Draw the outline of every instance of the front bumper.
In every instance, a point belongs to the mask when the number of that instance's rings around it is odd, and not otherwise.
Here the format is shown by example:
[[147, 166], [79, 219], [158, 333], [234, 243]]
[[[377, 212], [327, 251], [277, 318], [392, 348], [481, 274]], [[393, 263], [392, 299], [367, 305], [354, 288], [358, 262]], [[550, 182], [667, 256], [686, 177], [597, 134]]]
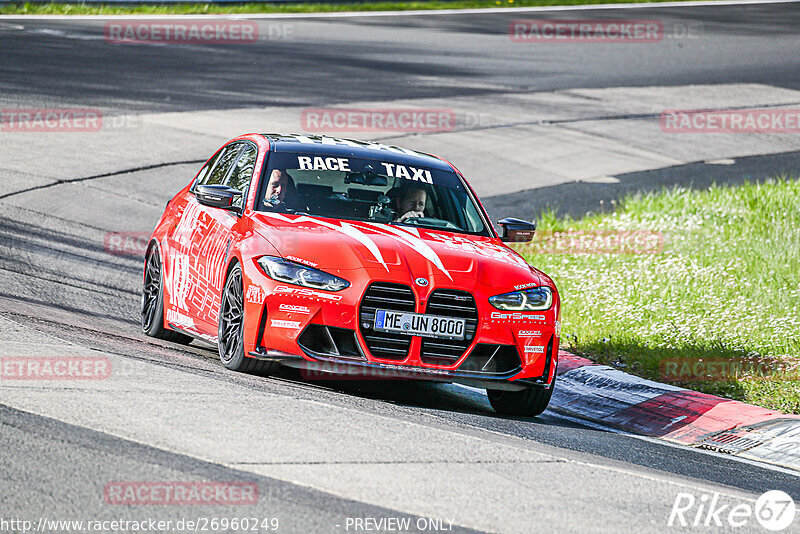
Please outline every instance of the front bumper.
[[482, 373], [473, 373], [464, 371], [435, 369], [338, 358], [317, 356], [313, 361], [302, 356], [266, 349], [249, 352], [251, 357], [261, 360], [280, 362], [284, 366], [315, 372], [316, 376], [333, 378], [339, 376], [346, 378], [355, 376], [361, 379], [371, 379], [418, 380], [457, 383], [474, 387], [499, 390], [517, 391], [532, 387], [548, 389], [552, 386], [552, 379], [536, 378], [511, 379], [520, 371], [516, 370], [506, 373], [489, 375]]
[[[368, 289], [379, 283], [369, 279], [359, 287], [358, 283], [341, 292], [325, 293], [274, 282], [254, 267], [245, 284], [245, 349], [248, 356], [265, 360], [278, 361], [284, 365], [311, 371], [318, 376], [355, 375], [365, 379], [403, 379], [454, 382], [481, 388], [518, 390], [530, 387], [548, 388], [552, 385], [557, 364], [559, 305], [557, 294], [550, 310], [528, 314], [500, 313], [488, 303], [488, 296], [465, 284], [471, 291], [440, 288], [421, 289], [410, 283], [404, 284], [413, 295], [408, 311], [433, 314], [430, 308], [438, 290], [474, 295], [474, 319], [468, 338], [457, 347], [450, 359], [431, 359], [430, 354], [442, 355], [426, 347], [426, 341], [416, 336], [408, 336], [407, 346], [397, 355], [376, 350], [373, 332], [368, 325], [371, 311], [364, 304]], [[441, 352], [441, 344], [427, 343], [437, 349]]]

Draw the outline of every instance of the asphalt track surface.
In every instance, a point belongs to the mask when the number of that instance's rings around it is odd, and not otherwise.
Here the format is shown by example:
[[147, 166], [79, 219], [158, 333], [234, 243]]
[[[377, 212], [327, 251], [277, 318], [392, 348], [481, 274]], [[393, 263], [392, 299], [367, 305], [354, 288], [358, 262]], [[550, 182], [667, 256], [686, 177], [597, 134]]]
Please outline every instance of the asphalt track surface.
[[[373, 101], [577, 88], [738, 83], [763, 83], [799, 89], [800, 56], [788, 52], [796, 49], [800, 4], [736, 6], [580, 11], [581, 18], [601, 19], [630, 18], [663, 21], [666, 46], [605, 44], [588, 53], [585, 46], [570, 44], [523, 46], [512, 44], [507, 36], [509, 22], [518, 18], [564, 18], [563, 13], [364, 17], [328, 19], [280, 19], [261, 21], [260, 42], [238, 46], [109, 46], [102, 38], [103, 21], [24, 21], [24, 31], [2, 30], [0, 48], [3, 59], [0, 92], [6, 98], [33, 105], [55, 101], [150, 112], [283, 105], [318, 105], [367, 100]], [[669, 38], [691, 30], [709, 39]], [[500, 35], [506, 39], [500, 47], [495, 39]]]
[[[196, 165], [180, 165], [88, 181], [77, 186], [55, 186], [6, 198], [0, 218], [0, 313], [5, 331], [34, 343], [46, 338], [108, 354], [142, 368], [142, 385], [161, 373], [277, 400], [307, 418], [294, 421], [299, 428], [313, 428], [314, 410], [344, 410], [355, 435], [366, 419], [381, 417], [387, 424], [369, 426], [370, 442], [339, 442], [327, 460], [336, 465], [336, 454], [389, 442], [412, 451], [427, 445], [389, 434], [389, 428], [414, 428], [413, 436], [446, 432], [454, 437], [453, 459], [408, 460], [407, 470], [424, 463], [426, 476], [417, 480], [387, 479], [382, 482], [402, 494], [437, 485], [441, 502], [464, 502], [460, 518], [458, 504], [446, 507], [456, 524], [488, 531], [663, 531], [676, 492], [718, 492], [748, 500], [769, 489], [780, 489], [800, 500], [800, 478], [787, 472], [605, 430], [548, 413], [535, 419], [497, 417], [479, 392], [457, 387], [416, 383], [310, 382], [288, 370], [268, 379], [226, 372], [213, 349], [198, 343], [184, 348], [148, 339], [139, 332], [137, 321], [141, 258], [107, 255], [100, 239], [104, 231], [138, 215], [119, 211], [115, 197], [122, 193], [135, 196], [150, 220], [134, 224], [152, 226], [169, 194], [194, 172]], [[25, 21], [23, 30], [0, 28], [0, 92], [5, 106], [85, 105], [130, 112], [181, 111], [275, 104], [308, 105], [583, 87], [755, 82], [799, 89], [800, 56], [791, 52], [800, 24], [800, 4], [732, 7], [647, 8], [629, 12], [581, 12], [584, 18], [659, 18], [681, 24], [697, 23], [716, 36], [712, 46], [687, 43], [645, 51], [635, 47], [549, 48], [536, 55], [509, 47], [487, 48], [482, 36], [505, 32], [512, 14], [422, 16], [279, 21], [304, 39], [266, 41], [246, 46], [108, 46], [100, 36], [102, 21]], [[213, 462], [175, 446], [157, 446], [66, 421], [92, 419], [90, 397], [69, 406], [75, 418], [50, 418], [18, 390], [5, 387], [0, 398], [0, 509], [3, 518], [74, 518], [224, 516], [280, 517], [283, 532], [344, 532], [348, 517], [414, 517], [402, 500], [352, 497], [359, 492], [283, 474], [269, 477], [270, 463], [261, 458], [259, 471], [242, 462]], [[244, 480], [259, 484], [260, 502], [245, 513], [221, 507], [121, 509], [104, 505], [101, 488], [109, 480]], [[163, 416], [151, 430], [167, 434], [185, 424], [195, 427], [198, 442], [214, 431], [204, 423], [203, 410], [215, 411], [220, 398], [195, 393], [195, 413]], [[469, 506], [490, 517], [490, 502], [519, 500], [524, 519], [473, 520]], [[380, 464], [404, 463], [388, 452], [365, 461], [342, 460], [366, 476], [383, 477]], [[464, 487], [449, 469], [455, 464], [486, 469], [486, 483]], [[521, 453], [518, 462], [493, 457], [491, 450], [514, 446]], [[279, 438], [268, 433], [273, 414], [254, 411], [249, 416], [265, 425], [264, 440]], [[490, 444], [474, 453], [454, 446], [461, 438]], [[38, 137], [26, 157], [48, 157]], [[45, 404], [65, 392], [30, 391]], [[592, 194], [583, 190], [562, 192], [567, 200]], [[129, 406], [124, 414], [134, 421], [143, 408]], [[309, 430], [308, 441], [327, 443]], [[752, 173], [772, 167], [753, 163]], [[6, 203], [25, 196], [22, 206]]]

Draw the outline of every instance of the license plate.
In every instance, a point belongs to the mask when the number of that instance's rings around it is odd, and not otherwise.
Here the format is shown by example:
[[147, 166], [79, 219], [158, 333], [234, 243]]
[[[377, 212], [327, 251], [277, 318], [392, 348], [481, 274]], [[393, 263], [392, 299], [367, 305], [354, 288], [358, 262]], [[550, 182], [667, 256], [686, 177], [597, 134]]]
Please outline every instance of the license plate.
[[375, 330], [444, 339], [463, 340], [465, 335], [465, 319], [384, 310], [377, 310], [374, 325]]

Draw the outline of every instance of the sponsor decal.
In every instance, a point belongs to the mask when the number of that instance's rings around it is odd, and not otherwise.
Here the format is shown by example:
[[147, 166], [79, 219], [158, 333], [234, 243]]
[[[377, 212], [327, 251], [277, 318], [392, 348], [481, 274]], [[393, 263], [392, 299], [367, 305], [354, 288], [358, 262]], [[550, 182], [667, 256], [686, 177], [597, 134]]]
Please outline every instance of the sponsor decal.
[[526, 289], [538, 286], [538, 283], [534, 282], [530, 282], [530, 283], [523, 284], [515, 286], [514, 287], [515, 290], [519, 290]]
[[337, 301], [341, 300], [343, 296], [313, 290], [313, 289], [297, 287], [281, 286], [277, 286], [273, 291], [274, 293], [285, 294], [324, 300]]
[[299, 329], [301, 324], [299, 321], [295, 321], [281, 320], [271, 319], [271, 327], [281, 328], [294, 329]]
[[294, 256], [290, 255], [289, 254], [286, 258], [286, 259], [311, 267], [317, 267], [318, 264], [312, 261]]
[[555, 321], [554, 328], [556, 337], [559, 338], [561, 337], [561, 322], [559, 321]]
[[310, 314], [311, 311], [309, 307], [299, 305], [283, 304], [279, 304], [279, 310], [282, 311], [292, 313]]
[[161, 21], [119, 21], [107, 22], [104, 27], [104, 39], [113, 44], [252, 44], [258, 40], [258, 26], [256, 22], [248, 21], [193, 21], [183, 20], [179, 22], [165, 20]]
[[718, 110], [665, 110], [660, 117], [660, 126], [662, 131], [669, 133], [800, 133], [800, 109], [768, 109]]
[[545, 347], [543, 346], [535, 346], [527, 345], [525, 346], [524, 347], [524, 352], [527, 353], [541, 354], [545, 352]]
[[299, 169], [302, 170], [339, 171], [351, 171], [349, 161], [347, 158], [324, 157], [316, 156], [299, 156], [298, 161]]
[[101, 380], [108, 379], [111, 374], [111, 360], [107, 357], [63, 356], [65, 357], [0, 357], [0, 378], [4, 380]]
[[491, 319], [506, 320], [534, 320], [545, 321], [545, 315], [527, 314], [517, 312], [511, 313], [491, 312]]
[[509, 22], [509, 37], [513, 42], [544, 43], [616, 43], [624, 42], [639, 43], [650, 43], [663, 41], [664, 36], [664, 24], [658, 20], [640, 20], [636, 19], [624, 20], [580, 20], [518, 19]]
[[177, 481], [114, 481], [105, 485], [103, 492], [105, 504], [114, 505], [257, 505], [259, 493], [257, 484], [248, 482]]
[[227, 229], [222, 223], [207, 212], [203, 211], [197, 201], [192, 201], [180, 208], [182, 212], [180, 220], [172, 233], [168, 238], [172, 251], [165, 260], [164, 282], [169, 298], [169, 306], [187, 313], [191, 310], [191, 316], [213, 324], [218, 323], [219, 305], [219, 295], [222, 289], [225, 275], [224, 262], [227, 255], [228, 240], [226, 239]]
[[417, 132], [452, 131], [456, 125], [456, 116], [454, 110], [442, 109], [416, 108], [406, 109], [358, 109], [336, 108], [311, 108], [301, 111], [301, 126], [303, 130], [315, 132], [339, 132], [343, 131], [374, 132]]
[[520, 337], [539, 337], [543, 334], [542, 333], [541, 331], [531, 330], [520, 330], [517, 335]]
[[261, 287], [250, 285], [248, 289], [246, 296], [246, 301], [249, 303], [260, 305], [264, 303], [266, 295], [265, 291]]
[[430, 170], [417, 168], [409, 166], [408, 167], [400, 164], [396, 164], [381, 162], [381, 165], [385, 168], [387, 176], [394, 178], [400, 178], [429, 184], [433, 184], [432, 175]]
[[175, 326], [189, 328], [194, 328], [195, 324], [194, 319], [176, 310], [170, 309], [167, 312], [167, 322], [174, 324]]

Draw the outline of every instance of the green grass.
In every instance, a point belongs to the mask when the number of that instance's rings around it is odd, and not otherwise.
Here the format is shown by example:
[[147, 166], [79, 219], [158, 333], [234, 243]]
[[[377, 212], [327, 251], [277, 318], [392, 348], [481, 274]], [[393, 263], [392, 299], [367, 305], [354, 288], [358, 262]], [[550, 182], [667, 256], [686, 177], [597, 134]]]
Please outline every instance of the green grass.
[[542, 230], [650, 230], [664, 233], [664, 250], [655, 254], [573, 254], [529, 253], [526, 259], [553, 277], [563, 297], [563, 344], [576, 353], [650, 379], [663, 380], [659, 365], [666, 359], [758, 359], [779, 362], [785, 373], [756, 376], [746, 373], [727, 381], [689, 381], [678, 385], [787, 412], [800, 414], [800, 381], [795, 380], [800, 362], [800, 185], [797, 179], [779, 178], [762, 183], [751, 183], [739, 186], [714, 186], [702, 191], [679, 188], [629, 197], [619, 204], [613, 213], [592, 215], [578, 220], [564, 219], [547, 212], [538, 224]]
[[[304, 13], [327, 12], [427, 10], [476, 8], [519, 7], [618, 3], [623, 0], [456, 0], [448, 1], [433, 0], [431, 1], [416, 1], [329, 3], [301, 2], [223, 4], [205, 3], [194, 3], [155, 5], [116, 5], [73, 3], [13, 3], [0, 6], [0, 14], [35, 15], [73, 15], [172, 14], [236, 14], [259, 13]], [[642, 3], [668, 1], [672, 0], [624, 0], [627, 3]]]

